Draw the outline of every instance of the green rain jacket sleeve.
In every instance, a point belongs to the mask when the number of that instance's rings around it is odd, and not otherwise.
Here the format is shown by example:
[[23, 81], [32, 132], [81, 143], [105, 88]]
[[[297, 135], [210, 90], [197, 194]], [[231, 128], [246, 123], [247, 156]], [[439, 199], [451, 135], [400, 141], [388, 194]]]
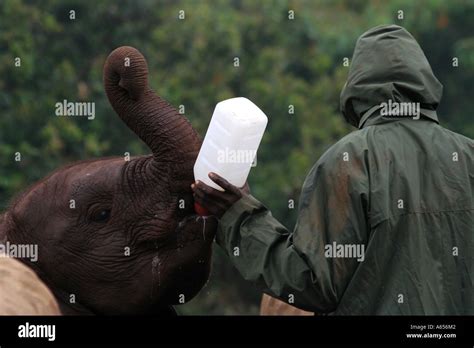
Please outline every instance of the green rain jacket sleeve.
[[338, 253], [338, 247], [348, 245], [353, 252], [367, 243], [368, 177], [362, 158], [348, 158], [349, 154], [339, 147], [330, 149], [311, 170], [304, 183], [300, 199], [297, 223], [292, 234], [284, 226], [275, 219], [266, 207], [252, 196], [245, 196], [233, 205], [220, 220], [216, 241], [226, 252], [235, 266], [246, 280], [254, 282], [266, 292], [300, 308], [320, 313], [328, 313], [335, 310], [360, 261], [363, 261], [363, 255], [357, 256]]

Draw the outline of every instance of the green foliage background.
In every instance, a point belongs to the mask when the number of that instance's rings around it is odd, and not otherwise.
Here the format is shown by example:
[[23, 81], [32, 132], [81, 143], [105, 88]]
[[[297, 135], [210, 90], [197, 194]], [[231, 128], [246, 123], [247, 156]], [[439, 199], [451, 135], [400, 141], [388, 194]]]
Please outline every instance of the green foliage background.
[[[357, 37], [374, 25], [394, 23], [404, 26], [418, 39], [439, 79], [445, 85], [444, 96], [439, 112], [442, 125], [470, 137], [474, 137], [474, 123], [471, 119], [474, 69], [474, 1], [407, 1], [323, 0], [317, 1], [289, 0], [214, 0], [162, 1], [140, 0], [109, 1], [55, 0], [0, 0], [0, 210], [5, 209], [11, 197], [55, 168], [70, 162], [93, 157], [123, 155], [127, 150], [134, 155], [148, 153], [147, 148], [118, 119], [109, 105], [102, 86], [102, 69], [105, 58], [116, 47], [128, 44], [139, 49], [148, 60], [151, 86], [174, 105], [184, 105], [188, 117], [199, 132], [204, 134], [216, 103], [229, 97], [246, 96], [260, 106], [269, 117], [269, 125], [259, 151], [257, 168], [253, 169], [249, 180], [254, 195], [270, 207], [275, 216], [289, 228], [293, 228], [297, 209], [288, 209], [288, 199], [298, 200], [299, 191], [306, 174], [325, 149], [351, 130], [339, 113], [339, 94], [349, 70], [343, 66], [343, 57], [351, 57]], [[184, 314], [257, 314], [260, 294], [251, 284], [244, 282], [219, 249], [215, 248], [214, 267], [211, 281], [198, 297], [177, 309]], [[97, 119], [55, 117], [55, 103], [63, 101], [95, 101]], [[459, 57], [459, 67], [452, 67], [452, 57]], [[22, 153], [22, 162], [13, 161], [17, 151]], [[288, 10], [294, 10], [295, 20], [288, 20]], [[21, 57], [21, 67], [14, 67], [15, 57]], [[185, 20], [178, 19], [179, 10], [185, 10]], [[234, 57], [240, 57], [240, 67], [234, 67]], [[69, 19], [70, 9], [75, 11], [76, 20]], [[294, 105], [295, 114], [288, 114], [289, 104]]]

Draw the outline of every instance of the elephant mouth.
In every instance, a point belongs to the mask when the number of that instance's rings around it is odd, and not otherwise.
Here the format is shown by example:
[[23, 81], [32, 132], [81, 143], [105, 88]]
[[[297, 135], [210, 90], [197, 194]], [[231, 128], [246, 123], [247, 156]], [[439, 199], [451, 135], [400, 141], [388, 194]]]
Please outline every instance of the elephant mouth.
[[[217, 218], [212, 216], [203, 217], [192, 211], [181, 212], [180, 216], [175, 215], [172, 219], [168, 216], [160, 219], [155, 217], [153, 220], [142, 223], [135, 231], [133, 239], [131, 243], [138, 245], [141, 250], [161, 250], [168, 252], [180, 251], [182, 249], [198, 249], [205, 248], [211, 245], [214, 239], [217, 228]], [[192, 254], [195, 251], [189, 250]]]
[[177, 249], [181, 249], [189, 245], [198, 242], [209, 244], [211, 244], [214, 238], [217, 222], [215, 217], [203, 217], [196, 214], [192, 214], [187, 216], [178, 223], [175, 229], [174, 233], [177, 242], [176, 245]]
[[[151, 298], [173, 304], [181, 304], [180, 297], [183, 296], [188, 300], [194, 297], [205, 284], [209, 276], [212, 245], [217, 225], [216, 218], [204, 218], [195, 214], [191, 214], [186, 216], [176, 224], [175, 228], [171, 230], [171, 235], [162, 253], [158, 250], [153, 251], [151, 259], [152, 278], [151, 287]], [[159, 270], [167, 269], [164, 273]]]

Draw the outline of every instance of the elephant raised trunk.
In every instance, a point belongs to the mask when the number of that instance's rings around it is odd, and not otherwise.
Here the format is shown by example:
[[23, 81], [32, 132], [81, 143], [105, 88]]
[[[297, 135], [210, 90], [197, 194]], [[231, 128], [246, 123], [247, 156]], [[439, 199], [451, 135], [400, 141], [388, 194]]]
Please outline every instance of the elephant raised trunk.
[[153, 153], [156, 161], [163, 162], [175, 162], [187, 157], [181, 156], [192, 153], [197, 155], [200, 145], [200, 140], [198, 135], [184, 116], [179, 114], [168, 102], [154, 93], [148, 85], [148, 70], [147, 63], [143, 55], [133, 47], [125, 46], [116, 49], [109, 55], [105, 63], [103, 79], [106, 93], [109, 100], [115, 111], [127, 125], [131, 129], [149, 146]]
[[187, 120], [149, 88], [147, 79], [148, 69], [144, 57], [133, 47], [121, 47], [110, 53], [104, 68], [104, 84], [108, 99], [119, 116], [152, 150], [153, 155], [135, 156], [127, 162], [121, 157], [88, 160], [64, 166], [28, 189], [13, 202], [6, 214], [0, 216], [0, 243], [31, 248], [38, 251], [36, 260], [23, 254], [20, 260], [33, 269], [52, 291], [64, 314], [119, 314], [170, 313], [169, 305], [187, 302], [202, 288], [208, 278], [210, 270], [213, 238], [218, 224], [214, 219], [204, 220], [197, 217], [194, 212], [191, 185], [193, 181], [193, 167], [200, 145], [200, 139]]

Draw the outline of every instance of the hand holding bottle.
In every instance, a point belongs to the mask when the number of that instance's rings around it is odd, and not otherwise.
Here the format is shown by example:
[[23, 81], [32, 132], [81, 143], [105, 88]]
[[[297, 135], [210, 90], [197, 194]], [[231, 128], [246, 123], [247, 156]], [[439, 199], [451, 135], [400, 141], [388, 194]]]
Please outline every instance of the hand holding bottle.
[[221, 191], [209, 186], [202, 181], [198, 181], [190, 186], [194, 193], [194, 201], [207, 211], [208, 215], [213, 215], [221, 218], [230, 207], [244, 196], [250, 193], [249, 187], [247, 181], [241, 189], [229, 183], [228, 181], [217, 174], [212, 172], [207, 176], [215, 183], [225, 191]]

